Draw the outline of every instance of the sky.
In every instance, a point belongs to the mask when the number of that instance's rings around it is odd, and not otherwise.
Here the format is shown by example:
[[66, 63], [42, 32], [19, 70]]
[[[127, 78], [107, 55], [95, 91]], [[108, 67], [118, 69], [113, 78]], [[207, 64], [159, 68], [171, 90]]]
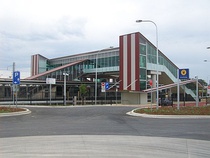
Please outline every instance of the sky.
[[144, 20], [151, 20], [156, 23], [158, 30], [158, 48], [174, 63], [180, 68], [189, 68], [190, 78], [197, 76], [201, 79], [210, 80], [210, 49], [206, 49], [210, 46], [210, 0], [115, 0], [0, 0], [0, 78], [7, 78], [11, 76], [13, 62], [15, 62], [15, 70], [21, 72], [21, 78], [30, 77], [31, 55], [40, 54], [50, 59], [53, 58], [76, 54], [103, 49], [111, 46], [115, 47], [119, 47], [119, 36], [125, 34], [136, 32], [140, 32], [156, 46], [156, 31], [155, 26], [151, 23], [136, 23], [135, 21], [139, 19]]

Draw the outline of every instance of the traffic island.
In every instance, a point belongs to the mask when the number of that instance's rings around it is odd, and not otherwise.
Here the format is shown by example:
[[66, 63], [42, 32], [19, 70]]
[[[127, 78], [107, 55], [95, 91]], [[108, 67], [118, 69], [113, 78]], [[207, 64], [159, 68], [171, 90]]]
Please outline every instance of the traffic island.
[[0, 117], [12, 116], [16, 116], [21, 115], [30, 114], [31, 112], [29, 109], [25, 108], [18, 108], [3, 106], [1, 106], [0, 109]]
[[136, 116], [146, 117], [155, 118], [210, 118], [210, 106], [205, 106], [195, 107], [190, 106], [186, 107], [180, 107], [180, 109], [178, 109], [175, 107], [159, 107], [158, 109], [154, 108], [139, 108], [135, 109], [130, 112], [126, 113], [129, 115]]

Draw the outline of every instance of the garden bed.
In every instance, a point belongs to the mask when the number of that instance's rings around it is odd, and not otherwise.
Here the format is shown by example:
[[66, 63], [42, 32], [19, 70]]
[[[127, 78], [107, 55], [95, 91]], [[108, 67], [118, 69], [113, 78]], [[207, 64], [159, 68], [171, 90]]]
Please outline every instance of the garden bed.
[[16, 112], [25, 111], [25, 109], [12, 107], [0, 107], [0, 113], [5, 113]]
[[201, 106], [197, 107], [187, 106], [182, 106], [178, 111], [177, 107], [159, 107], [158, 109], [154, 108], [147, 108], [137, 109], [133, 112], [144, 114], [148, 114], [161, 115], [210, 115], [210, 106]]

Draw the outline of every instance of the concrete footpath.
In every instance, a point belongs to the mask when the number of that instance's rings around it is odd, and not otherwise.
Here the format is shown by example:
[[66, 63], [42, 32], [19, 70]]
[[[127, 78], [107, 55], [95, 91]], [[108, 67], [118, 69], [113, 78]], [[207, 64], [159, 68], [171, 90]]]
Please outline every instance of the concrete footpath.
[[56, 157], [68, 157], [75, 158], [73, 157], [96, 158], [102, 157], [105, 158], [117, 158], [115, 157], [126, 158], [142, 158], [170, 158], [209, 158], [210, 156], [210, 142], [208, 141], [188, 139], [171, 138], [157, 137], [133, 136], [115, 135], [64, 135], [62, 136], [38, 136], [26, 137], [4, 138], [0, 139], [1, 148], [0, 157], [12, 158], [17, 157], [25, 158]]

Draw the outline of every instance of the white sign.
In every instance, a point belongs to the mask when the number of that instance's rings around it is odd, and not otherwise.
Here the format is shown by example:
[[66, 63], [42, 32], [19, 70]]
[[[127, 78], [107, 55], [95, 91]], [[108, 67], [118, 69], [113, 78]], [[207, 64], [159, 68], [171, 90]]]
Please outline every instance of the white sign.
[[208, 86], [207, 93], [210, 94], [210, 86]]
[[56, 79], [54, 78], [46, 78], [46, 84], [56, 84]]
[[105, 87], [105, 83], [103, 81], [101, 84], [101, 92], [105, 92], [106, 91]]

